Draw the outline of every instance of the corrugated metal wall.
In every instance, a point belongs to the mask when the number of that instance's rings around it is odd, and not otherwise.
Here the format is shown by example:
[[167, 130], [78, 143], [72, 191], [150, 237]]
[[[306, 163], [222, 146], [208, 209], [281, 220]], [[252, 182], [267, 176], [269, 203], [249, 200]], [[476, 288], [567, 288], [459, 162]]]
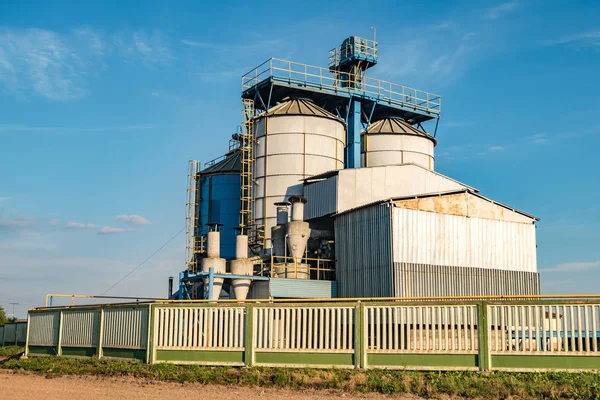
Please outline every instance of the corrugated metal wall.
[[535, 228], [534, 224], [527, 224], [444, 214], [401, 208], [393, 208], [393, 236], [394, 262], [402, 263], [457, 266], [531, 272], [537, 272]]
[[27, 323], [17, 323], [16, 332], [16, 338], [18, 343], [25, 343], [27, 338]]
[[479, 268], [399, 263], [394, 263], [394, 296], [399, 297], [457, 296], [518, 295], [522, 294], [535, 295], [539, 294], [540, 288], [539, 274], [530, 272], [498, 270], [485, 268]]
[[145, 349], [147, 346], [148, 320], [148, 308], [122, 308], [118, 309], [108, 309], [104, 311], [103, 336], [102, 347], [140, 349]]
[[81, 311], [71, 311], [63, 313], [62, 330], [62, 335], [61, 344], [64, 346], [89, 347], [96, 347], [97, 343], [97, 337], [99, 318], [99, 312], [95, 310], [85, 310]]
[[386, 203], [363, 208], [337, 216], [335, 222], [336, 261], [336, 272], [338, 287], [338, 297], [389, 297], [393, 295], [392, 274], [391, 212], [390, 205]]
[[302, 280], [294, 279], [274, 278], [269, 281], [270, 289], [270, 295], [274, 298], [335, 298], [337, 293], [336, 282], [334, 281], [316, 280]]
[[58, 334], [60, 313], [57, 311], [53, 312], [31, 313], [29, 317], [29, 346], [56, 346], [58, 343]]
[[304, 195], [308, 200], [304, 210], [304, 216], [305, 220], [319, 217], [335, 213], [337, 210], [337, 187], [338, 177], [334, 176], [327, 179], [309, 184], [304, 186]]

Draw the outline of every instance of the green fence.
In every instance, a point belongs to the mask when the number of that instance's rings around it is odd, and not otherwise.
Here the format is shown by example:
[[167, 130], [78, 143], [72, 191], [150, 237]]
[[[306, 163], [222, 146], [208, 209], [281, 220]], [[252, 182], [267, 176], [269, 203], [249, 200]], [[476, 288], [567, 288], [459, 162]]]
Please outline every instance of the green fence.
[[157, 303], [138, 305], [106, 305], [94, 307], [72, 307], [31, 310], [27, 355], [43, 355], [116, 357], [154, 363], [166, 362], [211, 365], [410, 369], [449, 370], [579, 370], [600, 369], [600, 301], [514, 301], [510, 302], [474, 301], [451, 302], [365, 301], [339, 301], [327, 303], [230, 303]]
[[17, 345], [21, 346], [25, 345], [26, 341], [27, 331], [27, 322], [18, 322], [16, 323], [8, 323], [0, 327], [0, 346], [8, 346]]

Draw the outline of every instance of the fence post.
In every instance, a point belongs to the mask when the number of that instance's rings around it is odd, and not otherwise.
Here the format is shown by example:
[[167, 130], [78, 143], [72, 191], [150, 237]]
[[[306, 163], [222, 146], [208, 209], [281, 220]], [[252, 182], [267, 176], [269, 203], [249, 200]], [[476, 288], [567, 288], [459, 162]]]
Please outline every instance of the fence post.
[[486, 302], [482, 302], [477, 305], [478, 324], [477, 328], [478, 336], [478, 351], [479, 369], [482, 371], [491, 371], [491, 356], [489, 348], [489, 344], [490, 340], [489, 335], [489, 330], [488, 307]]
[[27, 324], [26, 335], [25, 350], [24, 355], [26, 359], [29, 355], [29, 335], [31, 323], [30, 318], [30, 313], [28, 310], [27, 317]]
[[104, 314], [104, 309], [100, 308], [98, 315], [98, 319], [99, 321], [98, 326], [97, 347], [97, 355], [100, 360], [103, 356], [102, 348], [103, 336]]
[[246, 304], [245, 309], [245, 315], [246, 313], [245, 322], [245, 350], [244, 361], [247, 366], [251, 366], [254, 365], [254, 339], [253, 335], [254, 315], [254, 308], [251, 304]]
[[355, 341], [355, 368], [358, 368], [362, 369], [366, 368], [366, 342], [364, 334], [364, 324], [365, 326], [364, 317], [365, 313], [364, 309], [364, 305], [359, 301], [356, 306], [355, 315], [355, 335], [354, 333]]
[[62, 334], [63, 314], [63, 310], [59, 312], [58, 332], [57, 350], [57, 354], [58, 356], [62, 356]]
[[148, 321], [147, 334], [148, 339], [147, 346], [146, 363], [151, 365], [154, 361], [155, 357], [155, 342], [156, 338], [155, 331], [155, 305], [151, 304], [150, 303], [148, 313], [149, 311], [149, 317]]

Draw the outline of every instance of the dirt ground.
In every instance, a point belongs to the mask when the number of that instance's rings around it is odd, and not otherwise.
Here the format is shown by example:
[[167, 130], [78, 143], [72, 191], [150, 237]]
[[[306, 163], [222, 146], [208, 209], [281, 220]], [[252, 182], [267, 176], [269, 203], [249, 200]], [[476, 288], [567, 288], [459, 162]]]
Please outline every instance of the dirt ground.
[[184, 384], [148, 381], [132, 378], [109, 378], [85, 376], [69, 376], [50, 378], [31, 374], [0, 369], [0, 390], [7, 395], [6, 399], [32, 399], [39, 400], [48, 399], [67, 400], [84, 399], [88, 400], [107, 399], [149, 400], [158, 399], [178, 399], [185, 398], [218, 400], [223, 399], [231, 400], [246, 399], [284, 399], [288, 400], [309, 399], [332, 399], [341, 398], [413, 400], [418, 398], [410, 396], [386, 396], [378, 394], [353, 394], [330, 391], [298, 390], [252, 387], [243, 387], [191, 384]]

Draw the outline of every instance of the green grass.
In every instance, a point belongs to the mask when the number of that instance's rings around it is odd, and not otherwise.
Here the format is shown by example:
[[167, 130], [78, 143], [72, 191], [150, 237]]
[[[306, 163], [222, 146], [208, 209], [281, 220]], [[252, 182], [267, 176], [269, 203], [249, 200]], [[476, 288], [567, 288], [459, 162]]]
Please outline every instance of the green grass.
[[90, 359], [75, 359], [47, 357], [21, 360], [14, 358], [0, 362], [0, 368], [26, 371], [47, 376], [73, 375], [128, 376], [151, 380], [178, 382], [195, 382], [203, 384], [210, 384], [283, 387], [297, 389], [334, 389], [345, 392], [409, 393], [424, 397], [456, 396], [469, 398], [554, 399], [589, 399], [600, 398], [600, 374], [590, 372], [580, 373], [553, 372], [545, 373], [517, 373], [501, 372], [489, 373], [467, 372], [421, 372], [413, 371], [310, 369], [212, 367], [193, 365], [182, 366], [169, 364], [148, 365], [136, 362]]
[[4, 347], [0, 346], [0, 356], [12, 356], [20, 354], [24, 352], [24, 347], [20, 346], [8, 346]]

